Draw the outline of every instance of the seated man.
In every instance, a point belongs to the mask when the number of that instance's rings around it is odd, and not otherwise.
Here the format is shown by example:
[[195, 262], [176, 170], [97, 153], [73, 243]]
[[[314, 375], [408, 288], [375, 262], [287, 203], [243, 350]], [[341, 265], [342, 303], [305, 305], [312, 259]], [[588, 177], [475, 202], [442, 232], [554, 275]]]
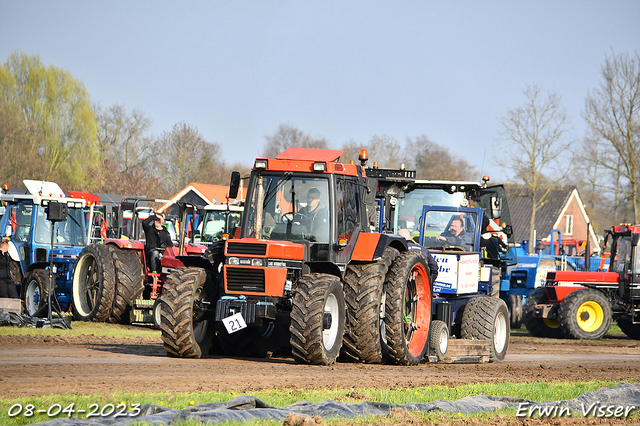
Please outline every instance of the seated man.
[[445, 242], [449, 245], [459, 246], [467, 250], [471, 250], [473, 245], [472, 240], [473, 236], [464, 230], [464, 220], [460, 217], [457, 216], [452, 219], [448, 230], [441, 233], [441, 235], [436, 237], [436, 240]]
[[329, 238], [328, 231], [328, 210], [324, 207], [320, 201], [320, 191], [316, 188], [312, 188], [308, 190], [307, 199], [307, 205], [301, 208], [297, 213], [299, 216], [294, 223], [303, 225], [306, 227], [308, 235], [315, 237], [315, 241], [324, 242], [328, 242]]

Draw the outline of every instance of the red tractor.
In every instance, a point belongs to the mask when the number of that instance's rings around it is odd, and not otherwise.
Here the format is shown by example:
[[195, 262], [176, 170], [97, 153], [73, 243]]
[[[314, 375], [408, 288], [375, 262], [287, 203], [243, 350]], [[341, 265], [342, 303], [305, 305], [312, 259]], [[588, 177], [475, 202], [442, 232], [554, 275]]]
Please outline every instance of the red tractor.
[[[147, 266], [144, 251], [144, 235], [140, 221], [153, 212], [152, 208], [138, 206], [143, 202], [159, 201], [142, 197], [125, 197], [117, 207], [106, 206], [102, 218], [106, 224], [104, 244], [90, 244], [81, 251], [74, 273], [72, 297], [75, 317], [80, 320], [93, 321], [153, 323], [152, 311], [155, 301], [162, 293], [162, 287], [167, 275], [165, 270], [161, 273], [152, 273]], [[187, 226], [183, 226], [180, 235], [174, 245], [165, 249], [163, 258], [171, 259], [183, 254], [201, 256], [206, 247], [184, 244], [184, 231]], [[184, 204], [179, 207], [184, 218], [195, 209], [192, 205]], [[128, 308], [133, 305], [133, 309]]]
[[640, 248], [638, 244], [640, 240], [640, 225], [621, 224], [606, 231], [604, 244], [606, 248], [608, 237], [612, 238], [609, 272], [562, 271], [548, 272], [546, 286], [536, 289], [527, 299], [523, 312], [523, 320], [527, 329], [536, 337], [567, 337], [579, 339], [600, 339], [607, 333], [613, 320], [617, 322], [622, 331], [631, 338], [640, 340]]
[[[326, 365], [334, 363], [348, 341], [349, 358], [372, 363], [387, 362], [404, 365], [419, 364], [427, 350], [432, 311], [432, 286], [425, 257], [421, 252], [407, 250], [407, 241], [401, 236], [372, 233], [367, 208], [374, 205], [377, 181], [366, 176], [364, 154], [359, 165], [338, 162], [343, 151], [291, 148], [272, 159], [256, 159], [251, 175], [242, 223], [230, 239], [213, 246], [205, 263], [200, 259], [183, 256], [175, 260], [187, 267], [174, 269], [167, 279], [161, 301], [161, 330], [165, 349], [170, 356], [199, 358], [211, 352], [245, 356], [265, 355], [268, 350], [288, 350], [297, 362]], [[229, 197], [234, 198], [239, 185], [240, 175], [234, 171]]]

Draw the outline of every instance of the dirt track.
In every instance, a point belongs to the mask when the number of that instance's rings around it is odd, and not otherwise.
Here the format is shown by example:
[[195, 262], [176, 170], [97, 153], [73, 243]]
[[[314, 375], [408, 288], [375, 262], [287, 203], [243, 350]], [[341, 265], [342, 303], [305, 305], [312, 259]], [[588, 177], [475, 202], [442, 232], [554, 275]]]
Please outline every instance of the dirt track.
[[231, 390], [239, 392], [251, 392], [262, 389], [284, 388], [303, 389], [330, 388], [404, 388], [437, 384], [452, 385], [480, 382], [513, 382], [571, 380], [640, 380], [640, 342], [623, 338], [606, 339], [594, 342], [513, 337], [506, 360], [501, 363], [474, 365], [423, 364], [416, 367], [338, 363], [330, 367], [297, 365], [290, 358], [248, 359], [213, 357], [199, 360], [168, 358], [158, 338], [120, 339], [89, 336], [50, 337], [36, 336], [0, 336], [0, 397], [5, 398], [66, 393], [79, 394], [108, 393], [112, 391], [156, 391], [185, 392], [216, 390]]

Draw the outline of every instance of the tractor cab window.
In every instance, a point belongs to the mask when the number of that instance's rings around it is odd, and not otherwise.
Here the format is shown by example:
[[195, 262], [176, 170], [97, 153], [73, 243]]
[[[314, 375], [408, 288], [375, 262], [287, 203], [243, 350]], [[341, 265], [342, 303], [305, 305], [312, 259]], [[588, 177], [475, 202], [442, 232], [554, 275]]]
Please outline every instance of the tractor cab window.
[[[85, 239], [83, 223], [84, 219], [84, 213], [82, 209], [76, 208], [69, 208], [66, 221], [54, 222], [54, 231], [53, 229], [54, 244], [63, 245], [85, 245]], [[42, 244], [51, 244], [51, 228], [52, 222], [46, 219], [46, 214], [43, 207], [37, 206], [35, 241]]]
[[293, 177], [289, 174], [281, 176], [261, 176], [254, 179], [254, 185], [250, 207], [247, 230], [245, 236], [263, 239], [297, 241], [306, 241], [318, 243], [329, 243], [329, 210], [330, 202], [328, 193], [328, 182], [327, 178], [303, 177]]
[[612, 260], [612, 265], [609, 270], [612, 272], [625, 273], [629, 266], [631, 258], [631, 237], [621, 237], [616, 240], [615, 245], [612, 250], [615, 254]]
[[476, 227], [478, 221], [476, 212], [458, 212], [434, 210], [429, 210], [424, 218], [419, 220], [422, 226], [424, 238], [423, 245], [431, 249], [442, 249], [446, 247], [452, 247], [468, 251], [472, 251], [475, 244]]
[[11, 224], [13, 228], [13, 240], [20, 242], [29, 242], [32, 225], [32, 218], [34, 206], [31, 204], [19, 203], [15, 212], [15, 222], [12, 217]]
[[464, 205], [465, 195], [463, 192], [457, 192], [450, 194], [440, 189], [435, 189], [419, 188], [405, 194], [405, 197], [399, 200], [396, 210], [395, 229], [396, 234], [401, 229], [408, 229], [411, 233], [419, 231], [419, 220], [424, 205], [435, 206], [459, 207]]
[[205, 212], [203, 220], [203, 226], [201, 238], [201, 243], [212, 243], [221, 240], [224, 233], [230, 232], [232, 228], [238, 226], [241, 219], [241, 212], [218, 210], [210, 210]]

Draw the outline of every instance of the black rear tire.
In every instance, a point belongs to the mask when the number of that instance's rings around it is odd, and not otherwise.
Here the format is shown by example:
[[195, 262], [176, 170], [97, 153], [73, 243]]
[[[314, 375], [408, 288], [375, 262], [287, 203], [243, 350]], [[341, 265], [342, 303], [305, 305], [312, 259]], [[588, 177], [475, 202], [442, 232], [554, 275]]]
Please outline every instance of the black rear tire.
[[304, 276], [298, 283], [293, 299], [293, 305], [291, 313], [290, 340], [294, 359], [300, 363], [322, 365], [329, 365], [335, 363], [342, 346], [345, 324], [346, 309], [343, 290], [340, 279], [330, 274], [313, 273]]
[[618, 319], [617, 322], [618, 325], [625, 335], [632, 339], [640, 340], [640, 324], [634, 324], [628, 319]]
[[129, 302], [140, 298], [144, 290], [144, 274], [141, 259], [141, 253], [137, 251], [122, 249], [110, 245], [114, 262], [116, 278], [116, 290], [112, 312], [108, 322], [117, 323], [126, 323], [129, 319], [128, 310], [129, 306]]
[[201, 358], [209, 353], [215, 339], [215, 328], [213, 314], [213, 309], [205, 309], [209, 306], [215, 306], [216, 301], [207, 299], [214, 293], [213, 282], [208, 279], [207, 271], [201, 268], [189, 267], [177, 269], [167, 277], [164, 287], [163, 295], [159, 298], [161, 319], [160, 326], [164, 348], [170, 356], [184, 358]]
[[398, 250], [388, 247], [379, 261], [371, 263], [348, 265], [344, 280], [344, 289], [347, 308], [347, 321], [342, 350], [342, 358], [346, 360], [369, 363], [382, 363], [384, 356], [385, 334], [384, 315], [385, 311], [384, 302], [385, 291], [384, 282], [386, 274], [392, 262], [399, 254]]
[[461, 329], [461, 338], [468, 339], [486, 340], [490, 341], [490, 351], [489, 362], [498, 362], [504, 360], [509, 344], [510, 331], [508, 310], [505, 302], [501, 298], [487, 297], [475, 297], [470, 299], [464, 309], [462, 318]]
[[601, 339], [608, 331], [611, 325], [612, 320], [611, 307], [609, 302], [603, 293], [597, 290], [591, 289], [578, 289], [568, 294], [560, 304], [558, 312], [558, 319], [560, 327], [567, 336], [577, 339], [585, 339], [594, 340]]
[[510, 326], [512, 330], [521, 328], [522, 322], [522, 310], [523, 312], [522, 303], [522, 295], [512, 295], [514, 294], [508, 296], [508, 304], [510, 319]]
[[81, 252], [74, 270], [73, 276], [72, 297], [74, 318], [78, 320], [104, 322], [110, 317], [113, 306], [116, 286], [114, 264], [112, 254], [108, 247], [101, 245], [88, 245]]
[[431, 317], [432, 291], [426, 260], [420, 251], [406, 251], [399, 255], [392, 264], [386, 277], [385, 283], [386, 293], [384, 320], [387, 346], [389, 353], [389, 360], [393, 363], [400, 365], [417, 365], [422, 361], [427, 347]]
[[543, 304], [548, 302], [548, 298], [545, 287], [539, 287], [527, 296], [522, 315], [522, 321], [529, 332], [535, 337], [540, 337], [561, 338], [565, 337], [563, 332], [557, 320], [552, 320], [534, 317], [534, 308], [536, 304]]
[[437, 357], [438, 361], [443, 361], [445, 358], [447, 353], [449, 340], [449, 331], [447, 326], [445, 322], [439, 320], [435, 320], [431, 322], [430, 339], [430, 347], [433, 354]]
[[46, 305], [48, 298], [49, 274], [48, 270], [36, 269], [26, 273], [22, 280], [23, 294], [23, 300], [24, 310], [27, 315], [32, 316], [42, 307]]

